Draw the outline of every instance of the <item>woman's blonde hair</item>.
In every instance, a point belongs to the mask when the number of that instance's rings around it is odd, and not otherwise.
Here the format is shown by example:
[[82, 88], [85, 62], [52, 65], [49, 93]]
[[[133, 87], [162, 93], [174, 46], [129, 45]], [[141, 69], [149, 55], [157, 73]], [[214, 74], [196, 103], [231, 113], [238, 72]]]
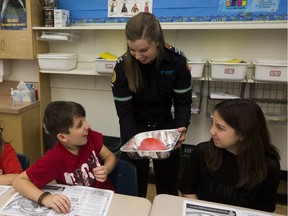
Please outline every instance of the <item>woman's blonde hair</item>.
[[[141, 39], [145, 39], [150, 43], [155, 41], [158, 46], [158, 54], [155, 60], [156, 66], [157, 67], [159, 66], [163, 55], [165, 43], [162, 29], [159, 22], [155, 16], [150, 13], [141, 12], [131, 18], [130, 18], [126, 25], [125, 32], [126, 36], [126, 40], [133, 41], [131, 42]], [[128, 80], [129, 88], [132, 92], [136, 93], [139, 88], [143, 83], [141, 74], [137, 59], [134, 58], [130, 53], [129, 47], [127, 43], [127, 49], [126, 54], [125, 65], [124, 67], [126, 76]]]

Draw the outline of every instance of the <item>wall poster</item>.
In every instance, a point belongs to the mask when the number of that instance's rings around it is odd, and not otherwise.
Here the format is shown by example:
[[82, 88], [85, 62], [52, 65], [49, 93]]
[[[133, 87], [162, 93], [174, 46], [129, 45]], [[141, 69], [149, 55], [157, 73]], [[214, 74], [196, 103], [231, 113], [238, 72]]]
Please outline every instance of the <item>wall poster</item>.
[[152, 8], [153, 0], [149, 0], [145, 1], [141, 0], [108, 0], [108, 17], [129, 17], [134, 16], [134, 15], [139, 13], [140, 12], [148, 12], [152, 13]]
[[275, 12], [279, 10], [279, 0], [219, 0], [219, 13], [227, 13], [232, 12], [230, 13], [241, 12]]
[[0, 0], [0, 29], [5, 30], [22, 30], [27, 28], [26, 12], [25, 1], [26, 0]]

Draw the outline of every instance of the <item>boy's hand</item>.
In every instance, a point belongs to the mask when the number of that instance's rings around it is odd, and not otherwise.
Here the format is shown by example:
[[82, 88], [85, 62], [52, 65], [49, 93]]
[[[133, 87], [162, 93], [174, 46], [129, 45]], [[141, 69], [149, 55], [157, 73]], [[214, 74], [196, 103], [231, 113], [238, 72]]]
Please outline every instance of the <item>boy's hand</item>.
[[99, 166], [98, 166], [94, 168], [93, 169], [93, 173], [97, 181], [101, 182], [105, 182], [107, 178], [108, 171], [106, 166], [104, 164], [103, 166], [101, 165]]
[[52, 208], [54, 210], [59, 214], [64, 213], [62, 214], [66, 214], [70, 212], [71, 204], [69, 199], [67, 196], [60, 194], [56, 194], [58, 195], [50, 195], [45, 197], [42, 202], [43, 205], [48, 208]]

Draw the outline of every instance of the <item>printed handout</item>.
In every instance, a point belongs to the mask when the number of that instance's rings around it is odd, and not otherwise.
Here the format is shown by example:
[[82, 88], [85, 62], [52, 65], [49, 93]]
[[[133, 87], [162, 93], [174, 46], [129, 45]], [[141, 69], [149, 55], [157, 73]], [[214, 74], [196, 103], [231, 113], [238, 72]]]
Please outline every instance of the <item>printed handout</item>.
[[234, 207], [236, 208], [232, 208], [228, 206], [227, 207], [222, 205], [202, 203], [201, 204], [197, 201], [198, 202], [194, 202], [191, 200], [185, 200], [183, 203], [183, 207], [182, 216], [267, 216], [270, 214], [267, 214], [259, 212], [252, 210], [248, 210], [240, 208]]
[[[49, 185], [45, 186], [44, 191], [48, 191], [52, 194], [63, 194], [70, 198], [71, 204], [71, 212], [64, 215], [70, 216], [79, 215], [92, 216], [106, 216], [114, 193], [113, 191], [88, 187], [80, 186], [70, 186], [64, 185], [57, 184], [53, 185]], [[58, 214], [53, 210], [39, 205], [35, 202], [28, 199], [24, 197], [18, 193], [14, 193], [16, 194], [4, 205], [0, 211], [0, 214], [10, 216], [37, 216], [55, 216], [62, 215], [64, 214]]]
[[0, 196], [8, 190], [11, 186], [1, 185], [0, 186]]

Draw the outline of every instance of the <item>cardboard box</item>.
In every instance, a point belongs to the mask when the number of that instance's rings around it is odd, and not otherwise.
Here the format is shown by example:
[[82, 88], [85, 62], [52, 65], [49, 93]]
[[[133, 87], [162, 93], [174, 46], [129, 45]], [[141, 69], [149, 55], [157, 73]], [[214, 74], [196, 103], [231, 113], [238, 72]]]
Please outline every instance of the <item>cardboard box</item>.
[[68, 10], [58, 9], [54, 9], [54, 27], [65, 27], [70, 26], [70, 12]]

